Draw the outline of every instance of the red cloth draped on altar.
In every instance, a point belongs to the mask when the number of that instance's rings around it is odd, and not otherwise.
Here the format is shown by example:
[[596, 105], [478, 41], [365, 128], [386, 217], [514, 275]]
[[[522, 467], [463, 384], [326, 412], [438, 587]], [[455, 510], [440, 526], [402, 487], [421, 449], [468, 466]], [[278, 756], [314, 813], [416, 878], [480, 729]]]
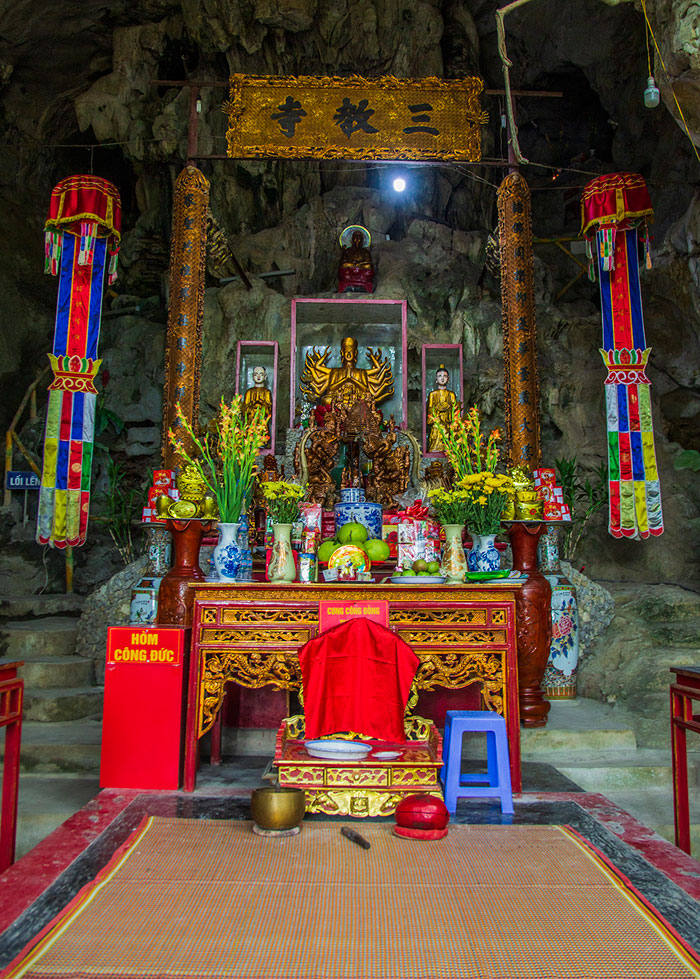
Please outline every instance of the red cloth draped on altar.
[[403, 720], [406, 703], [419, 660], [409, 645], [385, 627], [364, 618], [341, 623], [306, 643], [299, 652], [303, 682], [306, 738], [313, 739], [341, 732], [351, 732], [384, 741], [401, 742], [405, 740]]

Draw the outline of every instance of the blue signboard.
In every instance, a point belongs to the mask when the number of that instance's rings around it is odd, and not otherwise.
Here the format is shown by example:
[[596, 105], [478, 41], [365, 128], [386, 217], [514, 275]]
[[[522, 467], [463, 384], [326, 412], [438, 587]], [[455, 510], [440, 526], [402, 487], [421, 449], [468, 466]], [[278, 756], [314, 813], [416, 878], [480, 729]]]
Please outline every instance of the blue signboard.
[[39, 489], [41, 484], [38, 476], [32, 471], [8, 471], [6, 474], [6, 488], [12, 490], [20, 490]]

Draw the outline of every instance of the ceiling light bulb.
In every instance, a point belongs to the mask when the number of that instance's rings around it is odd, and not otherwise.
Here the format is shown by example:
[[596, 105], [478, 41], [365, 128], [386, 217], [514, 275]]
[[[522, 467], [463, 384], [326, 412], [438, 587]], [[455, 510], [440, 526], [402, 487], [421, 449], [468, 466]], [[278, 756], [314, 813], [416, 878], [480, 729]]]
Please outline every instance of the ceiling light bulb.
[[647, 87], [644, 91], [643, 99], [645, 107], [650, 108], [654, 108], [658, 106], [660, 102], [660, 93], [653, 76], [649, 76], [647, 84]]
[[393, 182], [393, 189], [397, 192], [403, 192], [406, 187], [406, 183], [405, 179], [401, 177], [396, 177]]

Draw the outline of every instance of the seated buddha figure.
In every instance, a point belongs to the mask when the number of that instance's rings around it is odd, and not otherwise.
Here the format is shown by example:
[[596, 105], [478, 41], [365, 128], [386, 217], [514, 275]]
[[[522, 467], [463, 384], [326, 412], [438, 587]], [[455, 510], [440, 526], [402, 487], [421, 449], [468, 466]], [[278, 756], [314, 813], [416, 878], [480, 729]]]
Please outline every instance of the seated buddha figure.
[[[371, 240], [369, 232], [360, 226], [355, 226], [344, 230], [340, 237], [342, 251], [338, 274], [338, 291], [342, 293], [349, 291], [359, 291], [372, 292], [374, 288], [374, 267], [369, 247]], [[350, 243], [345, 245], [349, 231], [351, 232]]]

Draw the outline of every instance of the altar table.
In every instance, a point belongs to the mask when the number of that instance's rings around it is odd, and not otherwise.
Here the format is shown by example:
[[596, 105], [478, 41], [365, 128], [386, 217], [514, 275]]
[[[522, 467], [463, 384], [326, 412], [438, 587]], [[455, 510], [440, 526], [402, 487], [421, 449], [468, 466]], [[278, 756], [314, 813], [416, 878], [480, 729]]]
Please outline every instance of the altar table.
[[194, 594], [192, 645], [188, 690], [184, 784], [185, 792], [195, 790], [200, 738], [211, 729], [222, 706], [226, 684], [230, 681], [252, 689], [270, 685], [279, 689], [299, 690], [302, 682], [297, 650], [318, 632], [319, 602], [331, 601], [341, 603], [388, 601], [389, 626], [414, 649], [420, 661], [414, 682], [417, 690], [458, 689], [479, 683], [483, 708], [497, 711], [505, 717], [508, 735], [513, 792], [522, 791], [515, 607], [519, 583], [497, 581], [481, 584], [447, 585], [359, 584], [191, 583]]

